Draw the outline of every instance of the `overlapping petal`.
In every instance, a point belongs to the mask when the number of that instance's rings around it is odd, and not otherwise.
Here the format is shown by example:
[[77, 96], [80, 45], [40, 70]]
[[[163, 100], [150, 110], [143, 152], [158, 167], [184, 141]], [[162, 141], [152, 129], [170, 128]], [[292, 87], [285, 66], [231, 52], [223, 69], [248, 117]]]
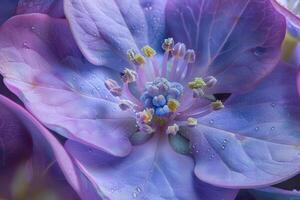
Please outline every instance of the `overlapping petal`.
[[280, 46], [285, 34], [285, 22], [283, 17], [277, 13], [268, 0], [232, 0], [228, 1], [216, 0], [205, 1], [205, 0], [188, 1], [184, 0], [170, 0], [167, 5], [166, 12], [168, 35], [173, 37], [178, 41], [186, 43], [187, 47], [195, 49], [197, 54], [197, 61], [194, 72], [200, 75], [206, 74], [215, 76], [221, 84], [217, 85], [216, 92], [240, 92], [241, 89], [249, 88], [271, 71], [275, 66], [279, 59], [280, 53]]
[[44, 13], [54, 17], [64, 17], [63, 4], [63, 0], [19, 0], [18, 5], [16, 10], [16, 14], [36, 13]]
[[[2, 117], [5, 117], [6, 121], [2, 120], [1, 121], [6, 123], [1, 125], [1, 136], [5, 133], [10, 133], [12, 138], [1, 137], [1, 142], [4, 152], [5, 159], [1, 161], [8, 161], [8, 159], [20, 159], [20, 156], [31, 153], [22, 159], [29, 159], [31, 157], [29, 162], [30, 170], [28, 170], [29, 174], [26, 174], [28, 179], [32, 178], [43, 177], [49, 168], [51, 168], [52, 164], [57, 163], [66, 176], [66, 178], [76, 191], [80, 194], [81, 190], [80, 183], [75, 170], [76, 169], [71, 159], [62, 146], [52, 134], [47, 130], [34, 118], [26, 111], [22, 107], [0, 94], [0, 104]], [[10, 164], [7, 169], [1, 171], [9, 174], [14, 175], [12, 170], [16, 170], [13, 166], [19, 166], [8, 162], [5, 164]], [[23, 148], [17, 152], [21, 155], [11, 155], [14, 149]], [[15, 142], [15, 147], [9, 145], [11, 141]], [[7, 182], [4, 188], [11, 186]], [[2, 178], [6, 174], [1, 173]], [[25, 136], [29, 137], [29, 143], [28, 138], [24, 138]], [[0, 183], [3, 187], [4, 182]], [[14, 177], [8, 177], [12, 179]]]
[[[15, 17], [4, 24], [0, 31], [0, 71], [5, 79], [5, 83], [10, 89], [14, 93], [21, 99], [29, 110], [45, 124], [51, 129], [69, 138], [76, 140], [119, 156], [125, 155], [129, 153], [131, 145], [127, 137], [135, 128], [134, 122], [129, 114], [122, 112], [116, 102], [116, 98], [105, 89], [104, 80], [111, 78], [116, 79], [119, 75], [115, 72], [106, 68], [93, 66], [84, 59], [74, 42], [65, 19], [54, 19], [42, 14], [30, 14]], [[18, 37], [21, 33], [22, 37]]]
[[299, 4], [300, 6], [300, 1], [298, 0], [271, 0], [271, 1], [273, 5], [277, 10], [280, 13], [285, 17], [287, 21], [288, 27], [289, 32], [295, 37], [300, 38], [300, 19], [299, 17], [300, 13]]
[[296, 86], [296, 70], [289, 65], [282, 63], [277, 66], [275, 71], [252, 91], [244, 95], [231, 97], [225, 105], [225, 109], [214, 112], [200, 119], [197, 127], [188, 129], [192, 143], [194, 156], [196, 160], [196, 165], [195, 172], [200, 179], [212, 184], [229, 187], [251, 187], [268, 185], [277, 183], [297, 174], [300, 169], [300, 142], [299, 131], [300, 103]]
[[[160, 47], [164, 35], [165, 25], [164, 10], [166, 0], [155, 0], [151, 1], [141, 0], [116, 0], [112, 1], [100, 0], [95, 1], [91, 0], [65, 0], [65, 13], [67, 18], [70, 23], [71, 28], [78, 45], [82, 52], [89, 61], [96, 65], [103, 65], [117, 69], [121, 69], [125, 67], [127, 63], [127, 51], [132, 48], [137, 51], [143, 46], [149, 44], [153, 45], [155, 47]], [[107, 59], [112, 57], [115, 59]]]
[[17, 5], [18, 4], [18, 0], [0, 0], [0, 25], [6, 21], [8, 19], [15, 14]]
[[102, 198], [121, 200], [132, 199], [186, 199], [213, 200], [226, 199], [224, 200], [234, 199], [237, 191], [235, 190], [218, 188], [199, 181], [194, 175], [193, 171], [194, 163], [191, 158], [177, 153], [169, 146], [167, 137], [163, 136], [155, 136], [145, 144], [140, 146], [136, 146], [128, 157], [122, 158], [117, 158], [96, 150], [87, 147], [81, 144], [73, 142], [67, 142], [66, 147], [85, 175], [99, 188], [99, 192]]
[[299, 200], [300, 198], [300, 192], [295, 190], [296, 191], [290, 191], [277, 188], [273, 187], [269, 187], [269, 188], [258, 189], [254, 190], [249, 190], [249, 191], [256, 199], [257, 200], [266, 200], [264, 199], [273, 200]]

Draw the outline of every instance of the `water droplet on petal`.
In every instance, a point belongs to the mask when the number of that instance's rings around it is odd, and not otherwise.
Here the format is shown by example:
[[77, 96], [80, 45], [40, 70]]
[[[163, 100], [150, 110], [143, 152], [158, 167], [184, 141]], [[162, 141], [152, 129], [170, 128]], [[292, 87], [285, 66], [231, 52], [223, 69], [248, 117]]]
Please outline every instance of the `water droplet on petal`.
[[259, 129], [259, 127], [257, 127], [256, 126], [255, 131], [258, 131]]
[[271, 131], [274, 131], [275, 129], [275, 127], [271, 127]]
[[141, 192], [143, 190], [139, 187], [137, 187], [136, 190], [137, 192]]
[[275, 108], [276, 104], [275, 103], [271, 103], [271, 107]]
[[212, 119], [208, 122], [211, 124], [215, 123], [214, 122], [214, 120]]
[[31, 29], [33, 31], [37, 28], [34, 26], [32, 26]]
[[132, 195], [133, 198], [136, 198], [137, 197], [137, 193], [135, 192], [133, 192]]
[[29, 49], [31, 48], [29, 47], [27, 42], [24, 42], [23, 45], [24, 48]]

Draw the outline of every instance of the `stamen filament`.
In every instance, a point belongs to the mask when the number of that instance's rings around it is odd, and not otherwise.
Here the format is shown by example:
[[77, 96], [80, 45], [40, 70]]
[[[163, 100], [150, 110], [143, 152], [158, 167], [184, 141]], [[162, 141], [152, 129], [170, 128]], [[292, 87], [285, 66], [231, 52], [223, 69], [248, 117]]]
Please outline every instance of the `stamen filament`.
[[161, 73], [161, 77], [165, 77], [166, 79], [167, 75], [167, 69], [168, 65], [167, 67], [169, 56], [169, 51], [165, 51], [162, 63], [161, 69], [162, 69]]
[[124, 83], [123, 85], [122, 96], [124, 96], [129, 100], [133, 102], [135, 104], [139, 106], [142, 106], [140, 101], [133, 95], [129, 88], [129, 84], [128, 83]]

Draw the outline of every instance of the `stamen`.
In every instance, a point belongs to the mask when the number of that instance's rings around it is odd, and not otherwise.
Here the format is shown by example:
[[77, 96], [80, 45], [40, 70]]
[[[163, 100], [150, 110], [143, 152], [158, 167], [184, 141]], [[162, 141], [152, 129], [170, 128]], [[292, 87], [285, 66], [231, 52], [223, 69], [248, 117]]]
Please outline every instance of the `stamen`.
[[143, 124], [138, 124], [139, 129], [142, 133], [151, 134], [156, 131], [150, 126], [150, 125], [142, 123]]
[[134, 57], [134, 63], [138, 65], [142, 65], [146, 63], [144, 62], [146, 62], [144, 57], [140, 54], [136, 54]]
[[119, 104], [119, 106], [121, 110], [125, 111], [133, 107], [134, 104], [130, 101], [128, 100], [121, 100]]
[[203, 97], [205, 94], [203, 90], [204, 89], [199, 89], [201, 88], [197, 89], [193, 89], [193, 98], [196, 98]]
[[207, 86], [206, 85], [206, 84], [202, 78], [198, 77], [197, 77], [194, 79], [195, 80], [188, 83], [188, 87], [191, 89], [202, 89]]
[[141, 54], [137, 53], [136, 53], [134, 49], [130, 49], [127, 51], [127, 55], [130, 61], [132, 61], [134, 64], [139, 65], [145, 64], [145, 59]]
[[173, 49], [172, 54], [174, 56], [173, 61], [171, 72], [171, 74], [169, 78], [172, 80], [176, 80], [176, 75], [178, 68], [179, 60], [184, 56], [186, 52], [186, 48], [185, 44], [181, 43], [177, 43], [174, 47], [174, 51]]
[[163, 45], [162, 43], [162, 47], [165, 51], [162, 63], [161, 70], [162, 68], [161, 76], [163, 77], [167, 77], [167, 70], [168, 64], [169, 54], [173, 49], [174, 42], [173, 38], [167, 38], [169, 39], [165, 39]]
[[215, 86], [217, 82], [217, 79], [216, 78], [212, 76], [207, 76], [209, 77], [205, 77], [204, 80], [206, 84], [207, 87], [210, 88]]
[[188, 127], [189, 126], [196, 126], [198, 122], [199, 121], [195, 118], [189, 117], [187, 120]]
[[109, 79], [105, 81], [105, 85], [106, 87], [110, 92], [113, 96], [121, 96], [122, 92], [122, 89], [121, 88], [117, 82], [111, 79]]
[[169, 134], [176, 135], [179, 130], [179, 126], [176, 124], [171, 125], [173, 126], [168, 126], [166, 132], [169, 136]]
[[124, 83], [128, 83], [135, 82], [137, 78], [137, 73], [133, 70], [126, 68], [125, 69], [121, 74], [120, 72], [121, 78], [122, 79]]
[[176, 46], [175, 44], [174, 48], [172, 52], [172, 54], [175, 58], [179, 58], [178, 59], [183, 57], [185, 55], [186, 51], [186, 47], [184, 43], [176, 43]]
[[[181, 66], [178, 71], [176, 79], [183, 79], [186, 75], [187, 74], [189, 73], [189, 68], [192, 68], [188, 66], [190, 64], [195, 62], [196, 58], [195, 51], [191, 49], [188, 49], [186, 52], [185, 57], [184, 55], [184, 60]], [[184, 75], [185, 70], [186, 72]]]
[[146, 57], [148, 57], [150, 59], [152, 66], [152, 72], [148, 75], [155, 75], [152, 78], [157, 76], [159, 73], [158, 65], [156, 60], [154, 56], [156, 55], [156, 51], [151, 47], [148, 45], [147, 45], [143, 47], [142, 50]]
[[166, 39], [165, 39], [163, 44], [162, 45], [163, 50], [166, 50], [164, 51], [169, 52], [173, 50], [174, 41], [173, 38], [168, 38]]
[[154, 109], [146, 109], [141, 112], [137, 113], [137, 117], [139, 122], [147, 124], [151, 122], [153, 117], [154, 111]]
[[169, 111], [176, 112], [177, 108], [180, 106], [179, 100], [178, 102], [176, 99], [169, 99], [168, 101], [168, 105], [167, 103], [169, 109], [171, 110]]
[[142, 50], [145, 55], [150, 58], [156, 55], [156, 51], [148, 45], [147, 45], [143, 47]]
[[214, 110], [219, 110], [224, 108], [224, 106], [222, 102], [223, 101], [217, 100], [213, 102], [212, 101], [211, 105]]

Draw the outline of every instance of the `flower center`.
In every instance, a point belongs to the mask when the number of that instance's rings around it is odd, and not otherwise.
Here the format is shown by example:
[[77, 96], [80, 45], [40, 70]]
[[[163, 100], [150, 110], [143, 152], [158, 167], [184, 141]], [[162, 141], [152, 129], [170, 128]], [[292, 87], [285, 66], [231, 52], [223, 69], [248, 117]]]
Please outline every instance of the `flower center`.
[[[123, 82], [123, 88], [120, 87], [117, 81], [109, 79], [105, 81], [106, 88], [115, 96], [118, 97], [120, 101], [119, 105], [122, 110], [129, 111], [134, 114], [139, 131], [143, 133], [150, 134], [157, 131], [175, 135], [178, 131], [180, 127], [173, 120], [182, 113], [180, 110], [180, 101], [186, 102], [184, 95], [184, 89], [191, 90], [193, 95], [189, 95], [188, 99], [202, 98], [211, 101], [211, 108], [217, 110], [224, 107], [222, 102], [218, 100], [212, 95], [205, 95], [205, 89], [215, 86], [217, 81], [214, 77], [210, 76], [203, 78], [199, 77], [193, 78], [194, 73], [191, 64], [195, 62], [195, 52], [191, 49], [186, 50], [186, 46], [182, 43], [174, 44], [172, 37], [164, 40], [162, 47], [165, 52], [161, 58], [156, 56], [156, 51], [147, 45], [142, 48], [143, 55], [132, 49], [128, 50], [128, 57], [134, 66], [126, 68], [121, 74], [121, 78]], [[190, 126], [197, 126], [197, 120], [192, 115], [185, 118], [186, 124]], [[185, 105], [183, 110], [192, 110], [193, 100], [190, 105]], [[196, 108], [194, 113], [197, 114], [199, 108]]]
[[159, 117], [167, 116], [176, 111], [179, 105], [179, 100], [183, 93], [183, 87], [180, 83], [174, 82], [169, 82], [167, 79], [159, 77], [153, 81], [151, 82], [147, 82], [145, 86], [145, 90], [142, 95], [140, 99], [143, 103], [144, 107], [149, 109], [153, 109], [155, 115]]

